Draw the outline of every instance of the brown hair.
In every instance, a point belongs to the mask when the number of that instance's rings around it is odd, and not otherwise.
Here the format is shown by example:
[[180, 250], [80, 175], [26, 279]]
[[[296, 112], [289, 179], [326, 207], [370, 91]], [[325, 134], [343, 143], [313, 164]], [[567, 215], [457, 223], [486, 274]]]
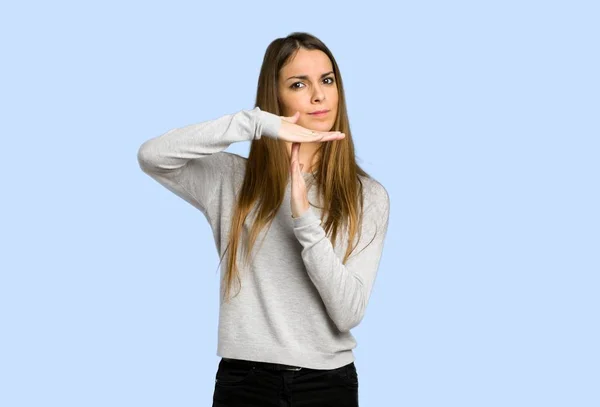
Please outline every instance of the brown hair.
[[[326, 45], [313, 35], [301, 32], [294, 32], [286, 37], [274, 40], [268, 47], [265, 53], [259, 76], [255, 105], [264, 111], [280, 115], [283, 110], [278, 97], [278, 81], [281, 68], [302, 48], [309, 50], [320, 50], [328, 56], [332, 64], [338, 91], [338, 103], [337, 116], [331, 131], [340, 131], [346, 135], [343, 139], [321, 143], [317, 155], [317, 165], [314, 173], [318, 194], [324, 203], [321, 218], [328, 217], [322, 224], [327, 235], [332, 235], [331, 241], [334, 246], [336, 238], [343, 223], [348, 229], [348, 246], [342, 263], [345, 264], [353, 250], [352, 243], [356, 236], [361, 233], [360, 221], [363, 209], [363, 190], [362, 183], [358, 176], [371, 177], [356, 164], [354, 147], [347, 112], [342, 78], [335, 59]], [[284, 141], [266, 137], [252, 141], [247, 161], [244, 179], [233, 212], [230, 232], [228, 240], [228, 262], [225, 276], [226, 286], [225, 294], [228, 301], [233, 279], [240, 280], [236, 262], [236, 256], [244, 223], [256, 202], [256, 214], [250, 231], [249, 242], [245, 246], [245, 261], [247, 261], [252, 248], [261, 229], [272, 222], [283, 200], [286, 186], [289, 179], [289, 159]], [[262, 191], [270, 191], [267, 195]], [[360, 202], [361, 215], [358, 207]]]

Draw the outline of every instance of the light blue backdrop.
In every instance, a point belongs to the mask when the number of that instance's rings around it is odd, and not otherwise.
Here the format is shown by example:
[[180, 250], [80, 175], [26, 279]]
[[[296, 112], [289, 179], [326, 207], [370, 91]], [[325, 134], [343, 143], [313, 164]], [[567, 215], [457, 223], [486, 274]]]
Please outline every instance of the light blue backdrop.
[[[359, 163], [389, 190], [392, 206], [388, 236], [376, 284], [364, 321], [355, 330], [361, 406], [455, 407], [599, 406], [600, 170], [599, 6], [593, 1], [317, 2], [57, 2], [28, 2], [2, 7], [2, 97], [0, 330], [0, 405], [52, 407], [210, 406], [217, 364], [218, 258], [209, 225], [200, 212], [140, 171], [135, 155], [141, 143], [172, 128], [253, 107], [259, 69], [266, 47], [274, 39], [299, 30], [317, 35], [333, 50], [342, 71]], [[246, 156], [249, 143], [234, 144], [227, 150]]]

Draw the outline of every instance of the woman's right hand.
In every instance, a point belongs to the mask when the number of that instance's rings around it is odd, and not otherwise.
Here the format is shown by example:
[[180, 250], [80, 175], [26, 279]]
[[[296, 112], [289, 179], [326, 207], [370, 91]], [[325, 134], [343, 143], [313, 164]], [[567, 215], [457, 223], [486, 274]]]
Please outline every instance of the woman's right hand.
[[290, 142], [302, 143], [309, 142], [321, 142], [344, 139], [345, 134], [338, 131], [328, 132], [317, 131], [308, 129], [299, 125], [295, 124], [299, 117], [299, 112], [290, 117], [280, 116], [282, 120], [281, 126], [278, 135], [278, 139], [284, 140]]

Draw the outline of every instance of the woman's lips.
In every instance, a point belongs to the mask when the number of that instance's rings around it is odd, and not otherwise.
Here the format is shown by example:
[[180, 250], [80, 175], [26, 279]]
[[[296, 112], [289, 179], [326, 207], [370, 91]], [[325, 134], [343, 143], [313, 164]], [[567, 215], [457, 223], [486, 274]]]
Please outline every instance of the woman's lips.
[[330, 112], [328, 111], [323, 111], [325, 112], [315, 113], [308, 113], [312, 116], [319, 117], [325, 116]]

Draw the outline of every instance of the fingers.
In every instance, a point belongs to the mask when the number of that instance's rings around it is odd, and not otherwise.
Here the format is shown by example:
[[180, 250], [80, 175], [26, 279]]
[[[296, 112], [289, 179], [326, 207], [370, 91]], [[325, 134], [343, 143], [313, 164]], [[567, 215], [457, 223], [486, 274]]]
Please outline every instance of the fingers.
[[295, 171], [297, 164], [299, 160], [299, 152], [301, 143], [297, 142], [293, 142], [292, 144], [291, 151], [291, 171]]
[[297, 142], [293, 142], [292, 144], [290, 162], [290, 171], [292, 178], [292, 180], [296, 180], [300, 174], [302, 167], [299, 163], [299, 152], [301, 143]]
[[300, 133], [299, 135], [302, 139], [301, 140], [297, 139], [293, 140], [295, 142], [304, 142], [325, 141], [329, 141], [343, 139], [345, 136], [345, 134], [339, 131], [321, 131], [313, 130], [297, 125], [297, 129], [298, 129]]
[[315, 132], [313, 137], [311, 133], [312, 139], [311, 141], [329, 141], [340, 140], [344, 138], [345, 138], [345, 134], [338, 131], [334, 132]]
[[314, 142], [322, 142], [340, 140], [345, 138], [345, 134], [340, 132], [306, 132], [296, 137], [291, 137], [287, 139], [289, 141], [293, 143]]
[[282, 125], [278, 134], [279, 139], [289, 142], [296, 142], [300, 143], [305, 142], [321, 142], [339, 140], [345, 138], [345, 134], [339, 131], [328, 131], [328, 132], [312, 130], [291, 122], [287, 121], [285, 117], [281, 116], [282, 120]]
[[301, 172], [305, 164], [300, 164], [299, 159], [299, 151], [302, 143], [297, 142], [293, 142], [292, 144], [290, 162], [290, 171], [293, 185], [303, 184], [303, 178]]

